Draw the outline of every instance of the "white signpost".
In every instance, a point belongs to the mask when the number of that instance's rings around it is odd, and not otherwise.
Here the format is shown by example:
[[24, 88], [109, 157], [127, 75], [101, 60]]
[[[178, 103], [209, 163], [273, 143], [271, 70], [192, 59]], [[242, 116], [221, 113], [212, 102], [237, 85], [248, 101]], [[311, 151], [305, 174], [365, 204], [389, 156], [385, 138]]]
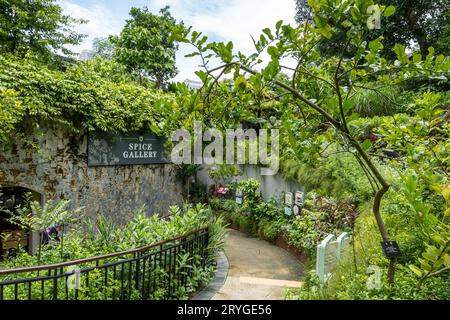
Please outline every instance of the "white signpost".
[[332, 271], [342, 257], [344, 252], [346, 249], [349, 242], [348, 233], [344, 232], [336, 238], [333, 234], [330, 234], [321, 241], [317, 248], [316, 268], [316, 272], [319, 278], [320, 283], [323, 284], [327, 281]]
[[242, 190], [238, 189], [236, 191], [236, 203], [241, 204], [243, 203], [243, 194]]

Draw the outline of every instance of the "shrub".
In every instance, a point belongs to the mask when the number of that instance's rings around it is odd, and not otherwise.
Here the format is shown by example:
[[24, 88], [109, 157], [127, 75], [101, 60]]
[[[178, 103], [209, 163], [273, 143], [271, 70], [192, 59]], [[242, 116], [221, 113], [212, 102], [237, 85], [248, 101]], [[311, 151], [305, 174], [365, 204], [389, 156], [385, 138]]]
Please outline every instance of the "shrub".
[[[195, 206], [182, 209], [175, 207], [170, 208], [171, 216], [167, 219], [162, 219], [157, 215], [146, 217], [143, 210], [138, 210], [132, 220], [122, 227], [111, 222], [109, 218], [100, 215], [97, 220], [88, 222], [88, 228], [81, 229], [73, 228], [67, 234], [65, 238], [65, 256], [61, 259], [59, 247], [56, 243], [42, 247], [41, 261], [46, 264], [50, 264], [131, 249], [174, 238], [199, 228], [209, 226], [209, 237], [208, 256], [210, 267], [202, 267], [198, 255], [186, 253], [177, 255], [177, 266], [191, 271], [186, 276], [187, 290], [177, 290], [171, 298], [185, 299], [201, 286], [208, 282], [211, 277], [214, 268], [213, 264], [217, 251], [223, 249], [224, 231], [224, 221], [220, 218], [214, 217], [210, 209], [199, 203]], [[83, 286], [78, 299], [104, 299], [117, 283], [109, 283], [105, 286], [98, 270], [89, 274], [89, 286]], [[155, 285], [161, 289], [156, 290], [150, 298], [167, 298], [166, 289], [170, 282], [173, 289], [183, 280], [175, 277], [170, 278], [165, 271], [158, 267], [154, 269]], [[15, 256], [0, 263], [0, 268], [7, 269], [38, 265], [38, 257], [29, 255], [22, 248]], [[14, 288], [5, 287], [4, 296], [7, 300], [14, 296]], [[40, 287], [33, 288], [32, 299], [40, 299], [42, 291]], [[135, 290], [127, 292], [127, 296], [133, 299], [140, 299], [139, 292]], [[25, 298], [26, 288], [22, 285], [18, 296]], [[15, 278], [19, 275], [1, 276], [0, 281]], [[52, 292], [44, 292], [45, 299], [51, 299]], [[125, 287], [133, 288], [134, 284], [126, 282]], [[63, 290], [65, 286], [61, 282], [58, 290]], [[65, 297], [65, 293], [61, 291], [59, 296]], [[128, 277], [125, 273], [125, 282]], [[69, 295], [68, 299], [75, 298]]]

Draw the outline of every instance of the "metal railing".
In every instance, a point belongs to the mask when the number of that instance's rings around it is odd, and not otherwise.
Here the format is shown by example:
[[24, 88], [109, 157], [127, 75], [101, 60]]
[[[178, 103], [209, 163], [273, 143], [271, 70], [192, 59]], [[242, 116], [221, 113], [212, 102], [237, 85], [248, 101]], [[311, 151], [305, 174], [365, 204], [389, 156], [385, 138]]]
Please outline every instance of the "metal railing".
[[190, 278], [197, 267], [204, 269], [209, 265], [208, 252], [209, 237], [208, 228], [201, 228], [176, 238], [135, 249], [56, 264], [4, 270], [0, 270], [0, 300], [68, 300], [91, 299], [99, 300], [158, 299], [174, 299], [181, 296], [189, 290], [192, 285]]

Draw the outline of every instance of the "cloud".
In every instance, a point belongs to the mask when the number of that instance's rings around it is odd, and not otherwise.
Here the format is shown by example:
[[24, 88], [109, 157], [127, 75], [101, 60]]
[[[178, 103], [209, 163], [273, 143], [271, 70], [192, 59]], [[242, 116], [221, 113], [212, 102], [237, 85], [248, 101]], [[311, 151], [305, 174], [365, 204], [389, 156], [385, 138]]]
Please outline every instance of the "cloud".
[[228, 40], [233, 41], [237, 49], [243, 51], [249, 51], [252, 47], [252, 43], [250, 35], [258, 35], [264, 27], [273, 27], [278, 20], [283, 20], [287, 23], [294, 23], [295, 7], [295, 0], [223, 0], [211, 2], [212, 1], [193, 0], [189, 1], [183, 0], [152, 0], [150, 2], [153, 8], [160, 8], [166, 5], [171, 6], [171, 11], [175, 17], [184, 21], [186, 25], [192, 25], [194, 30], [201, 31], [205, 34], [223, 41]]
[[[93, 37], [104, 37], [110, 34], [118, 34], [122, 29], [131, 7], [148, 5], [149, 10], [155, 12], [168, 4], [171, 8], [171, 12], [177, 20], [182, 20], [186, 25], [190, 26], [208, 36], [211, 41], [233, 41], [235, 50], [247, 53], [252, 52], [253, 44], [250, 35], [258, 36], [264, 27], [273, 27], [278, 20], [294, 24], [295, 6], [295, 0], [219, 0], [215, 1], [199, 0], [148, 0], [126, 1], [122, 0], [110, 1], [97, 0], [82, 2], [82, 0], [59, 1], [65, 13], [77, 18], [89, 19], [89, 24], [77, 26], [77, 31], [90, 35], [75, 51], [91, 48]], [[193, 51], [190, 46], [182, 44], [177, 55], [177, 66], [180, 72], [174, 80], [181, 81], [187, 78], [196, 79], [194, 71], [198, 70], [199, 60], [194, 58], [185, 58], [184, 55]]]
[[[156, 7], [161, 7], [169, 4], [175, 17], [184, 21], [186, 25], [192, 25], [194, 30], [200, 31], [214, 41], [233, 41], [235, 50], [250, 53], [253, 49], [253, 44], [251, 36], [258, 37], [264, 27], [273, 27], [277, 21], [282, 20], [286, 23], [294, 24], [295, 6], [295, 0], [246, 0], [214, 1], [215, 6], [205, 6], [201, 3], [210, 3], [205, 1], [161, 0], [153, 0], [152, 5]], [[180, 71], [175, 80], [181, 81], [187, 78], [195, 78], [194, 71], [198, 69], [199, 59], [189, 58], [184, 58], [184, 55], [193, 51], [191, 47], [182, 45], [177, 56], [177, 64]]]
[[73, 47], [71, 49], [78, 53], [83, 50], [92, 48], [92, 40], [97, 37], [105, 37], [111, 34], [119, 34], [124, 24], [124, 19], [118, 19], [117, 15], [116, 15], [105, 7], [103, 3], [98, 1], [90, 1], [89, 5], [83, 6], [71, 1], [59, 1], [59, 5], [63, 8], [63, 13], [69, 15], [74, 18], [88, 20], [87, 24], [76, 25], [75, 30], [79, 33], [88, 35], [79, 46]]

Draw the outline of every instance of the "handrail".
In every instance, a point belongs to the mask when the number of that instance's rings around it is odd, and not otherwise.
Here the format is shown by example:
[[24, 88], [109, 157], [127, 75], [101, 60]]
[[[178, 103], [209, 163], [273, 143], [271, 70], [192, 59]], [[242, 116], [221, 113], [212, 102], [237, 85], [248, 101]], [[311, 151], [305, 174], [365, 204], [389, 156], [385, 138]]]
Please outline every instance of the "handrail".
[[203, 231], [208, 229], [208, 227], [202, 227], [189, 232], [177, 237], [171, 239], [165, 240], [149, 245], [124, 251], [81, 259], [64, 262], [55, 264], [26, 267], [12, 269], [8, 269], [0, 270], [0, 276], [5, 275], [16, 273], [29, 272], [40, 271], [42, 270], [55, 269], [73, 265], [111, 258], [119, 256], [126, 255], [148, 250], [174, 241], [180, 240], [198, 232]]

